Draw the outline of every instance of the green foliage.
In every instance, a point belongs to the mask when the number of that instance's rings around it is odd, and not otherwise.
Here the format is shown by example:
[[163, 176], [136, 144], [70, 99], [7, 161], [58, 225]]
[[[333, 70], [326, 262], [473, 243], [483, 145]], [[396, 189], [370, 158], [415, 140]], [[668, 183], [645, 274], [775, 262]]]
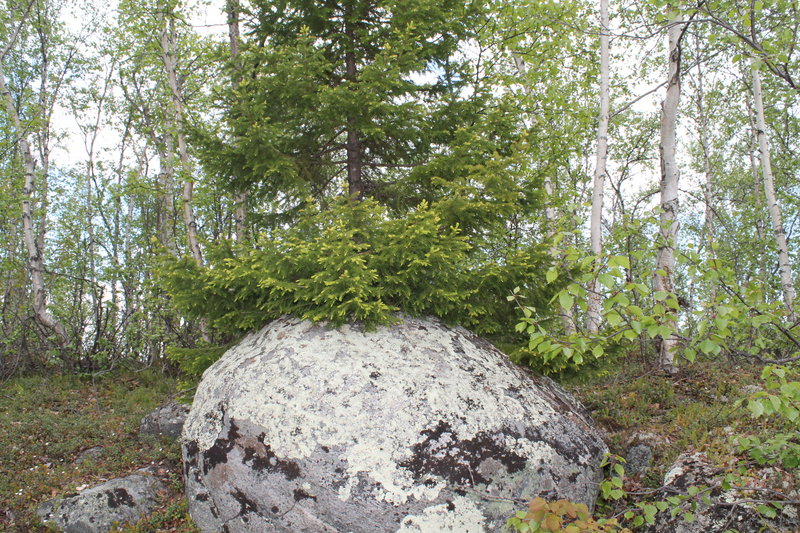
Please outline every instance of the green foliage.
[[184, 374], [193, 378], [199, 378], [205, 370], [223, 355], [226, 350], [230, 348], [232, 344], [221, 346], [205, 346], [193, 348], [184, 348], [173, 346], [167, 347], [166, 352], [168, 359], [177, 364]]
[[226, 243], [207, 250], [208, 266], [201, 268], [189, 258], [179, 259], [166, 255], [159, 270], [163, 286], [181, 310], [194, 317], [204, 317], [223, 332], [233, 333], [258, 327], [275, 318], [289, 314], [317, 322], [324, 321], [334, 325], [357, 321], [370, 328], [396, 321], [398, 312], [416, 316], [432, 315], [471, 327], [482, 333], [497, 333], [503, 320], [509, 323], [514, 309], [499, 296], [519, 282], [530, 288], [526, 293], [533, 301], [538, 299], [536, 279], [546, 259], [535, 247], [495, 259], [472, 253], [472, 248], [457, 226], [443, 226], [439, 206], [423, 203], [405, 217], [393, 218], [374, 201], [352, 202], [343, 198], [327, 210], [313, 205], [303, 213], [296, 225], [260, 237], [253, 248]]
[[[771, 287], [757, 279], [740, 282], [734, 266], [719, 258], [704, 256], [690, 247], [678, 256], [678, 275], [682, 285], [693, 287], [695, 301], [690, 301], [678, 292], [653, 291], [650, 284], [642, 281], [650, 271], [636, 271], [644, 249], [628, 255], [608, 255], [600, 259], [582, 254], [578, 247], [567, 248], [565, 258], [571, 271], [566, 280], [563, 271], [552, 266], [545, 274], [545, 281], [563, 287], [553, 293], [549, 306], [528, 307], [520, 296], [513, 292], [507, 299], [516, 302], [521, 314], [516, 330], [529, 336], [528, 348], [514, 353], [516, 359], [548, 374], [568, 374], [595, 368], [622, 353], [630, 354], [663, 338], [675, 337], [680, 340], [676, 359], [690, 364], [700, 357], [714, 357], [725, 354], [756, 359], [769, 352], [792, 357], [798, 353], [797, 342], [799, 328], [787, 320], [789, 313], [781, 301], [770, 298]], [[602, 297], [601, 328], [594, 334], [576, 323], [573, 331], [565, 331], [555, 319], [560, 314], [585, 315], [592, 280]]]
[[787, 367], [770, 365], [764, 368], [761, 375], [766, 390], [757, 392], [741, 403], [746, 406], [753, 418], [770, 420], [773, 426], [769, 437], [764, 438], [754, 435], [745, 435], [736, 438], [740, 451], [746, 451], [758, 464], [780, 464], [787, 468], [800, 468], [800, 395], [800, 381], [790, 381], [789, 377], [797, 377], [796, 369], [791, 369]]
[[[608, 454], [601, 465], [607, 469], [608, 475], [600, 484], [600, 502], [611, 505], [616, 512], [613, 518], [593, 518], [585, 505], [562, 500], [550, 503], [541, 498], [536, 498], [530, 502], [528, 511], [521, 511], [508, 520], [508, 527], [517, 532], [551, 532], [574, 533], [604, 532], [611, 533], [629, 533], [643, 526], [655, 524], [658, 513], [667, 513], [672, 518], [679, 517], [688, 524], [696, 520], [695, 512], [700, 508], [714, 505], [712, 487], [690, 485], [681, 493], [668, 492], [662, 500], [637, 500], [637, 494], [626, 491], [624, 459], [618, 456]], [[775, 518], [782, 507], [780, 501], [757, 500], [756, 510], [765, 518]], [[727, 473], [717, 488], [728, 491], [740, 486], [745, 492], [748, 488], [742, 485], [740, 477], [732, 473]], [[626, 505], [622, 510], [617, 510], [620, 503]]]
[[236, 187], [272, 201], [279, 195], [286, 210], [310, 195], [321, 200], [345, 189], [342, 179], [344, 166], [364, 180], [367, 195], [403, 211], [425, 200], [447, 197], [437, 181], [463, 180], [470, 167], [490, 163], [494, 157], [504, 157], [521, 132], [518, 111], [493, 94], [491, 83], [459, 51], [465, 42], [476, 39], [489, 3], [456, 1], [340, 0], [324, 3], [291, 0], [280, 2], [261, 0], [253, 3], [245, 32], [253, 37], [243, 42], [241, 60], [247, 75], [227, 93], [220, 105], [226, 117], [225, 126], [206, 138], [207, 150], [201, 155], [207, 167]]

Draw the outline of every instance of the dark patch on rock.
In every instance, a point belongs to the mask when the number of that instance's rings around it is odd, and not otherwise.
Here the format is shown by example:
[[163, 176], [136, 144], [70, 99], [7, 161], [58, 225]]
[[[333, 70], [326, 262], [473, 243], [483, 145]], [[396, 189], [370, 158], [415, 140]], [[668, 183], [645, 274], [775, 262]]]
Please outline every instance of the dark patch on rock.
[[257, 504], [247, 497], [241, 490], [237, 488], [236, 490], [230, 493], [231, 497], [237, 501], [240, 505], [239, 516], [245, 515], [249, 513], [258, 513], [258, 508]]
[[200, 475], [196, 468], [197, 466], [197, 458], [199, 451], [199, 447], [197, 441], [194, 440], [187, 442], [183, 445], [184, 453], [184, 462], [183, 467], [184, 477], [188, 479], [192, 471], [194, 471], [194, 475], [195, 481], [200, 481]]
[[269, 445], [261, 444], [260, 450], [255, 447], [245, 447], [242, 464], [248, 464], [255, 470], [259, 472], [265, 471], [282, 473], [287, 480], [293, 480], [299, 477], [302, 473], [300, 468], [295, 462], [281, 459], [274, 453]]
[[305, 499], [311, 499], [314, 501], [318, 500], [316, 496], [310, 494], [301, 488], [298, 488], [293, 491], [293, 496], [295, 503]]
[[374, 380], [375, 379], [379, 378], [381, 375], [381, 373], [377, 371], [374, 371], [369, 374], [370, 378]]
[[132, 507], [136, 504], [130, 494], [123, 488], [116, 488], [106, 492], [107, 498], [107, 503], [110, 508], [116, 508], [122, 505]]
[[195, 496], [195, 500], [204, 502], [208, 500], [208, 494], [204, 493], [200, 493]]
[[462, 354], [462, 355], [466, 353], [462, 343], [457, 339], [459, 338], [454, 338], [451, 343], [452, 346], [454, 351], [458, 354]]
[[230, 420], [230, 427], [226, 438], [221, 437], [217, 439], [212, 447], [207, 450], [203, 455], [203, 473], [206, 474], [213, 468], [219, 464], [227, 463], [228, 457], [228, 453], [236, 446], [236, 440], [239, 436], [238, 427], [234, 420]]
[[248, 464], [250, 461], [250, 465], [255, 471], [260, 472], [270, 468], [270, 461], [268, 457], [263, 457], [259, 455], [255, 447], [245, 447], [244, 454], [242, 461], [243, 464]]
[[274, 515], [275, 514], [279, 513], [280, 509], [278, 508], [280, 507], [274, 506], [271, 507], [271, 511]]
[[449, 423], [440, 421], [436, 428], [422, 431], [425, 439], [412, 447], [413, 453], [409, 460], [399, 463], [401, 467], [410, 470], [416, 480], [420, 480], [427, 474], [432, 473], [456, 484], [470, 486], [476, 483], [489, 483], [487, 479], [478, 472], [480, 464], [486, 459], [491, 458], [501, 463], [510, 475], [525, 469], [527, 459], [498, 444], [498, 436], [487, 433], [480, 433], [471, 439], [455, 440], [455, 435]]
[[322, 445], [321, 448], [325, 453], [329, 453], [330, 452], [330, 448], [327, 446]]
[[447, 501], [447, 507], [448, 511], [454, 511], [455, 509], [455, 504], [451, 501]]

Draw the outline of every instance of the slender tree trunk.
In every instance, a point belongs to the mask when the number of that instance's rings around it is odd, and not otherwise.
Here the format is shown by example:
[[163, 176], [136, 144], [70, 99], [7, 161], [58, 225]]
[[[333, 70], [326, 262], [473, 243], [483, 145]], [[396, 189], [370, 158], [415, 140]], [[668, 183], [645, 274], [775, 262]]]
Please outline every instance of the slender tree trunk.
[[[675, 294], [673, 276], [675, 265], [675, 253], [674, 248], [678, 233], [678, 187], [680, 175], [676, 157], [677, 130], [677, 114], [681, 90], [681, 52], [680, 41], [682, 34], [682, 27], [673, 19], [668, 31], [669, 63], [666, 95], [662, 105], [660, 144], [661, 174], [660, 189], [660, 223], [659, 246], [655, 267], [654, 282], [654, 291], [664, 291], [673, 298]], [[659, 346], [659, 367], [670, 375], [678, 371], [673, 362], [678, 343], [678, 336], [673, 333], [666, 337], [662, 337]], [[673, 310], [664, 325], [675, 331], [677, 324], [675, 316], [679, 310]]]
[[161, 167], [157, 178], [160, 191], [159, 203], [156, 221], [160, 243], [177, 256], [175, 221], [174, 179], [175, 171], [173, 162], [174, 142], [172, 133], [166, 133], [163, 137], [163, 144], [157, 145]]
[[[765, 241], [766, 237], [764, 229], [764, 225], [760, 215], [763, 201], [764, 192], [763, 181], [759, 172], [758, 165], [755, 154], [758, 149], [758, 139], [757, 139], [755, 114], [749, 99], [746, 103], [751, 130], [749, 156], [751, 172], [753, 180], [753, 191], [754, 203], [756, 211], [755, 224], [756, 233], [760, 241]], [[764, 265], [762, 261], [761, 267], [762, 275], [764, 272]]]
[[34, 158], [23, 128], [12, 96], [6, 84], [6, 77], [2, 63], [0, 61], [0, 91], [3, 97], [8, 116], [12, 124], [19, 154], [22, 160], [25, 178], [24, 182], [22, 207], [23, 229], [23, 235], [28, 257], [28, 268], [30, 272], [34, 314], [38, 322], [57, 336], [59, 345], [63, 348], [68, 344], [67, 333], [63, 325], [48, 312], [47, 305], [47, 292], [44, 278], [45, 266], [43, 243], [43, 238], [37, 239], [33, 223], [33, 200], [36, 175]]
[[172, 98], [172, 110], [173, 120], [172, 129], [175, 133], [177, 140], [182, 178], [184, 182], [182, 195], [184, 219], [187, 227], [189, 246], [193, 257], [198, 265], [202, 266], [204, 262], [197, 231], [197, 225], [192, 204], [194, 183], [189, 155], [184, 130], [184, 113], [182, 92], [178, 82], [175, 43], [176, 37], [175, 18], [170, 16], [164, 21], [160, 34], [160, 41], [163, 63]]
[[[705, 207], [704, 220], [705, 236], [708, 258], [713, 258], [714, 232], [714, 185], [709, 142], [708, 125], [708, 119], [704, 101], [704, 90], [702, 62], [697, 61], [697, 88], [696, 103], [698, 115], [699, 139], [703, 160], [705, 179], [703, 192]], [[699, 37], [695, 41], [699, 43]], [[699, 44], [695, 47], [699, 50]]]
[[587, 308], [587, 331], [594, 334], [599, 330], [601, 319], [601, 296], [598, 285], [598, 275], [602, 252], [602, 217], [604, 188], [607, 172], [608, 132], [610, 116], [609, 30], [610, 22], [608, 7], [608, 0], [600, 0], [601, 29], [600, 40], [600, 108], [598, 127], [596, 163], [594, 176], [591, 219], [590, 224], [590, 239], [591, 251], [595, 258], [595, 273], [589, 285]]
[[[361, 143], [355, 117], [349, 116], [347, 120], [347, 129], [346, 150], [348, 189], [349, 196], [357, 200], [361, 200], [365, 197], [366, 187], [363, 178], [363, 156]], [[355, 84], [358, 79], [356, 59], [353, 49], [358, 40], [349, 20], [351, 15], [348, 11], [345, 15], [345, 34], [353, 45], [345, 54], [345, 60], [346, 78], [349, 83]]]
[[[198, 266], [204, 266], [204, 260], [198, 237], [197, 224], [193, 207], [193, 195], [194, 181], [192, 173], [192, 167], [185, 136], [184, 127], [185, 114], [183, 104], [183, 96], [177, 75], [176, 43], [177, 35], [174, 16], [170, 16], [161, 26], [160, 40], [163, 62], [168, 83], [172, 97], [173, 124], [171, 130], [174, 131], [177, 139], [181, 173], [184, 182], [182, 194], [184, 220], [187, 227], [187, 234], [189, 246], [193, 257]], [[208, 320], [201, 318], [199, 322], [201, 336], [204, 341], [211, 342]]]
[[765, 196], [778, 249], [780, 274], [784, 303], [792, 316], [794, 316], [793, 303], [796, 295], [794, 287], [792, 270], [785, 233], [782, 221], [780, 209], [776, 199], [773, 176], [771, 166], [771, 159], [766, 134], [766, 125], [764, 113], [763, 95], [759, 71], [753, 63], [751, 65], [753, 80], [753, 88], [756, 124], [756, 132], [758, 140]]
[[[553, 237], [558, 221], [558, 213], [552, 201], [554, 198], [554, 188], [552, 180], [549, 174], [546, 174], [543, 183], [547, 199], [545, 206], [545, 216], [547, 223], [548, 237]], [[572, 334], [576, 332], [574, 317], [571, 309], [564, 309], [560, 316], [562, 327], [567, 334]], [[522, 57], [517, 54], [513, 54], [516, 69], [523, 81], [524, 90], [529, 97], [531, 96], [531, 90], [524, 81], [527, 71], [527, 66]], [[554, 261], [562, 261], [563, 256], [560, 250], [556, 247], [552, 246], [549, 252]]]
[[[232, 80], [234, 88], [238, 88], [241, 82], [243, 69], [239, 53], [240, 43], [240, 36], [239, 19], [240, 7], [239, 0], [226, 0], [226, 6], [227, 20], [229, 37], [230, 51], [234, 66], [235, 72]], [[234, 202], [235, 206], [234, 213], [235, 232], [237, 241], [242, 241], [247, 240], [248, 236], [247, 227], [247, 205], [248, 195], [246, 190], [239, 190], [234, 197]]]

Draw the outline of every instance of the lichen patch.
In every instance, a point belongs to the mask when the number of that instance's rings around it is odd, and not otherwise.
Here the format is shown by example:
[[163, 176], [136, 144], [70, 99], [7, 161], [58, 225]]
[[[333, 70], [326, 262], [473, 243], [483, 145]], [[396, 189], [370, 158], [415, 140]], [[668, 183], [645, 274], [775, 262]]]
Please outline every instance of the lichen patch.
[[427, 507], [420, 514], [406, 516], [402, 521], [401, 526], [396, 533], [482, 533], [486, 532], [485, 523], [485, 516], [472, 500], [462, 496], [456, 496], [452, 501]]

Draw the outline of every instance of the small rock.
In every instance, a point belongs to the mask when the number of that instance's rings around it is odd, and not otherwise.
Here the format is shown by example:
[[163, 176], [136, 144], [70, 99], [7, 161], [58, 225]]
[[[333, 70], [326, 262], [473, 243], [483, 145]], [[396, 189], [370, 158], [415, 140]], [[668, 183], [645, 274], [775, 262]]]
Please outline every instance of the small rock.
[[75, 463], [78, 464], [85, 462], [87, 460], [96, 460], [104, 454], [104, 448], [100, 446], [96, 447], [89, 448], [81, 452], [76, 458]]
[[178, 403], [174, 401], [170, 401], [145, 416], [141, 421], [139, 435], [149, 435], [164, 436], [172, 438], [179, 438], [185, 421], [189, 411], [189, 406]]
[[759, 385], [753, 384], [747, 384], [749, 385], [745, 385], [741, 388], [741, 392], [746, 396], [749, 396], [763, 390]]
[[631, 447], [628, 451], [626, 457], [626, 473], [630, 475], [635, 475], [643, 473], [647, 471], [651, 464], [653, 455], [652, 449], [648, 446], [642, 444]]
[[[675, 494], [687, 494], [689, 487], [694, 486], [705, 490], [701, 494], [707, 495], [710, 500], [696, 499], [696, 506], [692, 511], [694, 518], [692, 522], [684, 521], [682, 512], [672, 517], [669, 509], [656, 515], [655, 523], [647, 526], [642, 530], [646, 533], [722, 533], [726, 531], [754, 532], [759, 531], [768, 531], [784, 533], [795, 533], [800, 530], [795, 506], [785, 505], [775, 519], [768, 519], [759, 514], [752, 502], [753, 496], [734, 489], [723, 491], [718, 487], [722, 477], [722, 470], [712, 465], [703, 453], [687, 453], [679, 456], [665, 475], [663, 488], [654, 496], [653, 500], [663, 500]], [[681, 509], [685, 511], [690, 510], [688, 501]], [[705, 487], [716, 487], [706, 492]]]
[[40, 505], [36, 512], [43, 522], [65, 533], [107, 533], [114, 524], [134, 522], [156, 507], [159, 491], [164, 490], [164, 486], [158, 479], [151, 476], [134, 474], [126, 477], [115, 479], [85, 490], [78, 494], [70, 497], [51, 500]]

